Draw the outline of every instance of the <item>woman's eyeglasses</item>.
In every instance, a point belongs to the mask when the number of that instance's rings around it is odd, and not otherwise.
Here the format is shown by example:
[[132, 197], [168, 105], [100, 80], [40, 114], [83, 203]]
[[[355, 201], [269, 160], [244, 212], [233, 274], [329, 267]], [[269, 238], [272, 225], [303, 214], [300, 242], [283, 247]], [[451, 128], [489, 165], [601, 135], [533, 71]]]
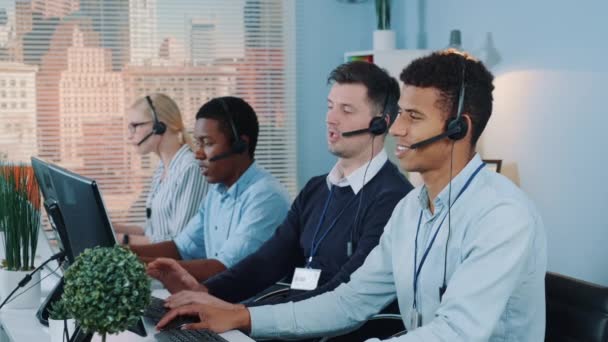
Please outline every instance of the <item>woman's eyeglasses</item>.
[[128, 124], [128, 129], [131, 134], [133, 134], [135, 133], [138, 126], [144, 125], [150, 123], [154, 122], [152, 121], [146, 121], [142, 122], [133, 122]]

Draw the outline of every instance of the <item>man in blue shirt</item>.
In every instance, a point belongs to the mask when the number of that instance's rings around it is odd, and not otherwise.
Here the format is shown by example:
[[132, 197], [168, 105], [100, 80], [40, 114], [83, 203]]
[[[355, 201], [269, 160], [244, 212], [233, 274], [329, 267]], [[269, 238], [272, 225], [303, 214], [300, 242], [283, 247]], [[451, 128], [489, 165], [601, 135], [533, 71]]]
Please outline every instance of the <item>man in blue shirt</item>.
[[411, 192], [396, 207], [377, 246], [348, 282], [329, 292], [301, 302], [251, 308], [219, 302], [209, 305], [190, 305], [175, 309], [158, 324], [160, 328], [177, 315], [197, 314], [205, 319], [187, 328], [209, 328], [218, 332], [236, 328], [251, 332], [254, 338], [290, 338], [340, 334], [364, 321], [397, 297], [408, 333], [390, 341], [543, 341], [545, 325], [544, 278], [546, 270], [546, 236], [538, 212], [524, 193], [504, 177], [487, 169], [475, 150], [475, 145], [489, 118], [492, 108], [493, 76], [479, 61], [453, 50], [434, 53], [413, 62], [400, 74], [404, 85], [399, 103], [400, 114], [390, 131], [397, 141], [396, 154], [403, 168], [421, 173], [424, 185]]
[[[172, 241], [140, 246], [131, 247], [139, 256], [148, 261], [161, 257], [183, 260], [181, 264], [200, 279], [205, 279], [230, 267], [260, 247], [273, 233], [276, 228], [285, 217], [289, 206], [288, 195], [283, 186], [269, 173], [256, 164], [254, 157], [259, 128], [256, 114], [251, 106], [242, 99], [234, 97], [223, 97], [213, 99], [203, 105], [197, 113], [194, 134], [195, 142], [197, 146], [196, 157], [200, 164], [201, 171], [212, 186], [200, 206], [198, 214], [194, 216], [181, 233]], [[155, 270], [155, 264], [162, 261], [149, 262], [148, 269]], [[159, 274], [161, 281], [163, 275]]]

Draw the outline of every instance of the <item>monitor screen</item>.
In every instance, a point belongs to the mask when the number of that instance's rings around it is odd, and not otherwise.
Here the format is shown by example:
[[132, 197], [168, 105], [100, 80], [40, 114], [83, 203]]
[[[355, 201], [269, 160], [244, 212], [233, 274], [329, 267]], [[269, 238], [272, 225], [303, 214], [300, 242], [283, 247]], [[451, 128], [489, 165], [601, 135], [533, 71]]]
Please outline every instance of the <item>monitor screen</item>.
[[65, 241], [63, 241], [70, 262], [87, 248], [98, 246], [112, 246], [116, 244], [115, 236], [100, 193], [95, 181], [62, 168], [56, 165], [49, 164], [49, 171], [55, 198], [60, 211], [65, 229]]

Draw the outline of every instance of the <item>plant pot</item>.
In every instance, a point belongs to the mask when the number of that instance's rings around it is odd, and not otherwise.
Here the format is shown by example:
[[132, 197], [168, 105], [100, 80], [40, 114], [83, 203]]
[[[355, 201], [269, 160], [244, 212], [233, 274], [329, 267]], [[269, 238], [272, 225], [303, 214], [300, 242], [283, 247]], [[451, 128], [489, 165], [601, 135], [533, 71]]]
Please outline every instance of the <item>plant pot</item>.
[[396, 37], [395, 31], [389, 30], [375, 30], [373, 33], [373, 50], [377, 51], [378, 50], [394, 50], [396, 45], [395, 43]]
[[[40, 271], [31, 277], [32, 278], [29, 283], [15, 292], [15, 293], [5, 306], [5, 308], [16, 309], [34, 309], [39, 307], [41, 303]], [[17, 287], [19, 282], [30, 272], [22, 271], [9, 271], [5, 269], [0, 269], [0, 296], [2, 301]]]
[[[51, 342], [64, 342], [64, 324], [65, 324], [64, 320], [59, 320], [49, 319], [49, 333], [51, 338]], [[74, 319], [67, 319], [67, 328], [69, 337], [71, 337], [75, 330], [76, 325]]]

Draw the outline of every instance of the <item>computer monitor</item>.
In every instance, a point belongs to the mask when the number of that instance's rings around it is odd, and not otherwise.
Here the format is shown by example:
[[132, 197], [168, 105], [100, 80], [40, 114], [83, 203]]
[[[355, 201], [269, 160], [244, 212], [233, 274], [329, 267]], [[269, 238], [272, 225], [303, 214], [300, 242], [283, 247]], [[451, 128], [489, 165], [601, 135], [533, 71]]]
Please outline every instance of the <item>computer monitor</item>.
[[[54, 227], [58, 233], [69, 264], [73, 263], [75, 258], [87, 248], [92, 248], [98, 246], [110, 247], [116, 244], [115, 235], [100, 192], [96, 182], [91, 179], [75, 173], [53, 164], [45, 162], [36, 158], [32, 158], [32, 165], [44, 198], [44, 203], [50, 220], [54, 221]], [[42, 306], [37, 315], [42, 324], [48, 320], [48, 305], [60, 297], [63, 287], [63, 281], [61, 281]], [[143, 336], [147, 335], [140, 319], [138, 324], [130, 330]]]
[[[64, 251], [67, 249], [62, 245], [63, 241], [67, 241], [66, 232], [61, 213], [58, 205], [57, 198], [53, 185], [49, 168], [50, 164], [40, 159], [32, 156], [31, 162], [43, 199], [43, 206], [47, 214], [51, 228], [53, 229], [57, 243], [59, 249]], [[52, 249], [53, 254], [57, 253], [58, 250]]]
[[61, 239], [70, 263], [87, 248], [92, 248], [98, 246], [110, 247], [116, 244], [115, 235], [96, 182], [93, 180], [70, 171], [53, 164], [49, 164], [49, 171], [55, 198], [62, 216], [65, 232], [65, 240]]

